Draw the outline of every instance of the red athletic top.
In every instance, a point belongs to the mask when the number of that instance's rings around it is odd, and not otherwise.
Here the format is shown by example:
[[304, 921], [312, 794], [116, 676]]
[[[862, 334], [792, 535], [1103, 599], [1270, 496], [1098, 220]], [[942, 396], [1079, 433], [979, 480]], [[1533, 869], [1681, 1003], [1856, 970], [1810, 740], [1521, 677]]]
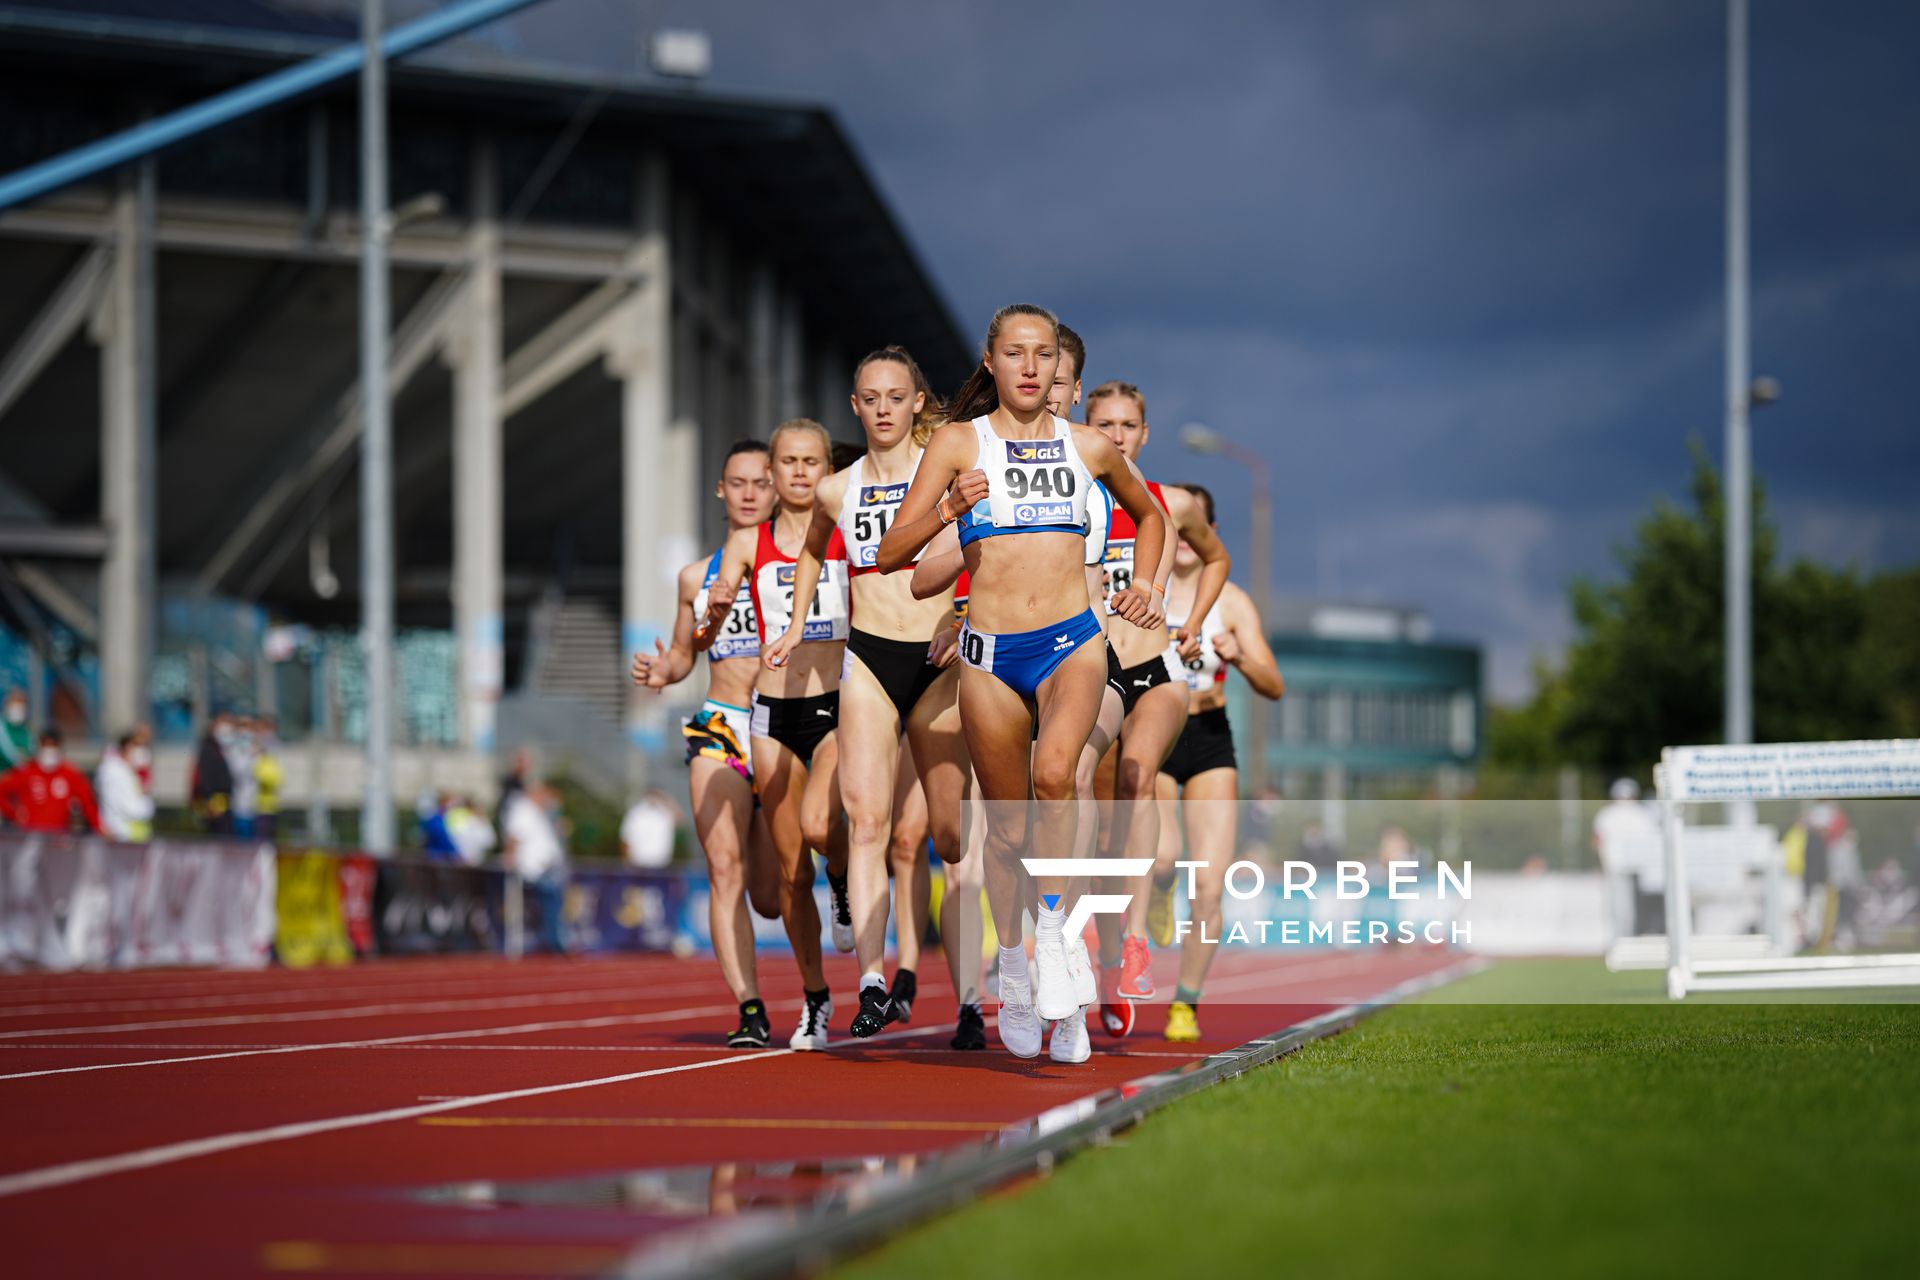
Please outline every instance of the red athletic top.
[[[1108, 575], [1110, 594], [1119, 592], [1132, 584], [1134, 573], [1134, 549], [1138, 528], [1132, 517], [1115, 501], [1112, 506], [1104, 562]], [[1162, 509], [1170, 515], [1161, 485], [1157, 482], [1147, 481], [1146, 486], [1150, 494]]]
[[73, 829], [73, 808], [79, 805], [88, 830], [99, 831], [99, 816], [92, 789], [84, 775], [64, 761], [51, 771], [43, 770], [37, 761], [29, 761], [0, 775], [0, 816], [25, 830], [66, 831]]
[[[794, 598], [794, 568], [798, 558], [782, 554], [773, 535], [773, 521], [760, 525], [753, 569], [749, 581], [762, 644], [768, 644], [785, 634], [790, 625]], [[849, 635], [851, 601], [846, 550], [841, 532], [837, 527], [831, 536], [811, 610], [803, 632], [802, 641], [845, 641]]]

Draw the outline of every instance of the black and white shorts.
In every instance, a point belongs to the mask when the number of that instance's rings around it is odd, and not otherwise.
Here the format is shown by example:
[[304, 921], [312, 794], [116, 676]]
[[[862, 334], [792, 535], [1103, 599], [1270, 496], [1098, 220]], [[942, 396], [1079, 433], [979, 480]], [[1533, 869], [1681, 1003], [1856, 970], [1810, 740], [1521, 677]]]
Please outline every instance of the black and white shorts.
[[1131, 667], [1121, 668], [1116, 652], [1109, 643], [1108, 650], [1108, 683], [1122, 698], [1124, 714], [1130, 715], [1139, 699], [1154, 688], [1171, 683], [1178, 683], [1185, 687], [1185, 672], [1171, 648], [1144, 662]]
[[752, 736], [772, 739], [784, 745], [809, 766], [821, 741], [837, 728], [839, 696], [836, 692], [793, 698], [776, 698], [754, 693], [750, 732]]
[[1160, 770], [1182, 786], [1194, 777], [1215, 769], [1237, 768], [1237, 758], [1231, 727], [1223, 706], [1191, 715]]

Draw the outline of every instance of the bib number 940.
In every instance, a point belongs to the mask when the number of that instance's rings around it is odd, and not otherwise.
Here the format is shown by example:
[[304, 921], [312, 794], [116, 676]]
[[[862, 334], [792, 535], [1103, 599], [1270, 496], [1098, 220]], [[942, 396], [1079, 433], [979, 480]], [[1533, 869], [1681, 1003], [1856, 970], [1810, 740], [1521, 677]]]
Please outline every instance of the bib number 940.
[[1049, 468], [1008, 467], [1006, 471], [1005, 480], [1009, 496], [1016, 501], [1031, 497], [1068, 498], [1073, 496], [1076, 486], [1073, 469], [1067, 465]]

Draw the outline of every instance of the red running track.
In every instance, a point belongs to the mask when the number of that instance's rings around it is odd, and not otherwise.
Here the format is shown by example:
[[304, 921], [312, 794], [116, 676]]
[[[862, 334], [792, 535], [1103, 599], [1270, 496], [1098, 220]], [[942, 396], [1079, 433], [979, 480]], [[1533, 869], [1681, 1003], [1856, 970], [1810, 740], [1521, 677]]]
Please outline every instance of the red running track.
[[[1095, 1034], [1093, 1061], [1077, 1066], [1013, 1059], [993, 1043], [983, 1054], [947, 1050], [954, 1004], [937, 955], [927, 958], [913, 1024], [861, 1043], [845, 1035], [856, 975], [850, 959], [829, 958], [829, 978], [840, 997], [829, 1053], [792, 1053], [783, 1047], [799, 1006], [799, 985], [783, 955], [760, 958], [778, 1047], [757, 1053], [723, 1047], [736, 1012], [712, 961], [635, 957], [507, 962], [488, 957], [397, 960], [333, 970], [0, 976], [0, 1270], [11, 1276], [99, 1274], [259, 1274], [563, 1275], [599, 1273], [668, 1232], [748, 1208], [802, 1203], [838, 1165], [966, 1145], [1055, 1106], [1203, 1057], [1446, 967], [1455, 957], [1443, 951], [1397, 948], [1278, 959], [1273, 952], [1223, 957], [1210, 981], [1200, 1045], [1164, 1042], [1164, 1003], [1143, 1006], [1140, 1029], [1120, 1043]], [[1171, 988], [1174, 958], [1165, 954], [1156, 981]]]

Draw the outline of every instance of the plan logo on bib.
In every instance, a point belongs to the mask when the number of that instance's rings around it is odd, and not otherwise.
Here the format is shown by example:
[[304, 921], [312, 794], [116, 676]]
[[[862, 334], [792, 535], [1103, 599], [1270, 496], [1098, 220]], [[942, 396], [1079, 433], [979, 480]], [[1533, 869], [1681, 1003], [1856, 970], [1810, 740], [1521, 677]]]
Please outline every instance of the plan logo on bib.
[[1075, 523], [1073, 502], [1020, 503], [1014, 507], [1015, 519], [1021, 524]]

